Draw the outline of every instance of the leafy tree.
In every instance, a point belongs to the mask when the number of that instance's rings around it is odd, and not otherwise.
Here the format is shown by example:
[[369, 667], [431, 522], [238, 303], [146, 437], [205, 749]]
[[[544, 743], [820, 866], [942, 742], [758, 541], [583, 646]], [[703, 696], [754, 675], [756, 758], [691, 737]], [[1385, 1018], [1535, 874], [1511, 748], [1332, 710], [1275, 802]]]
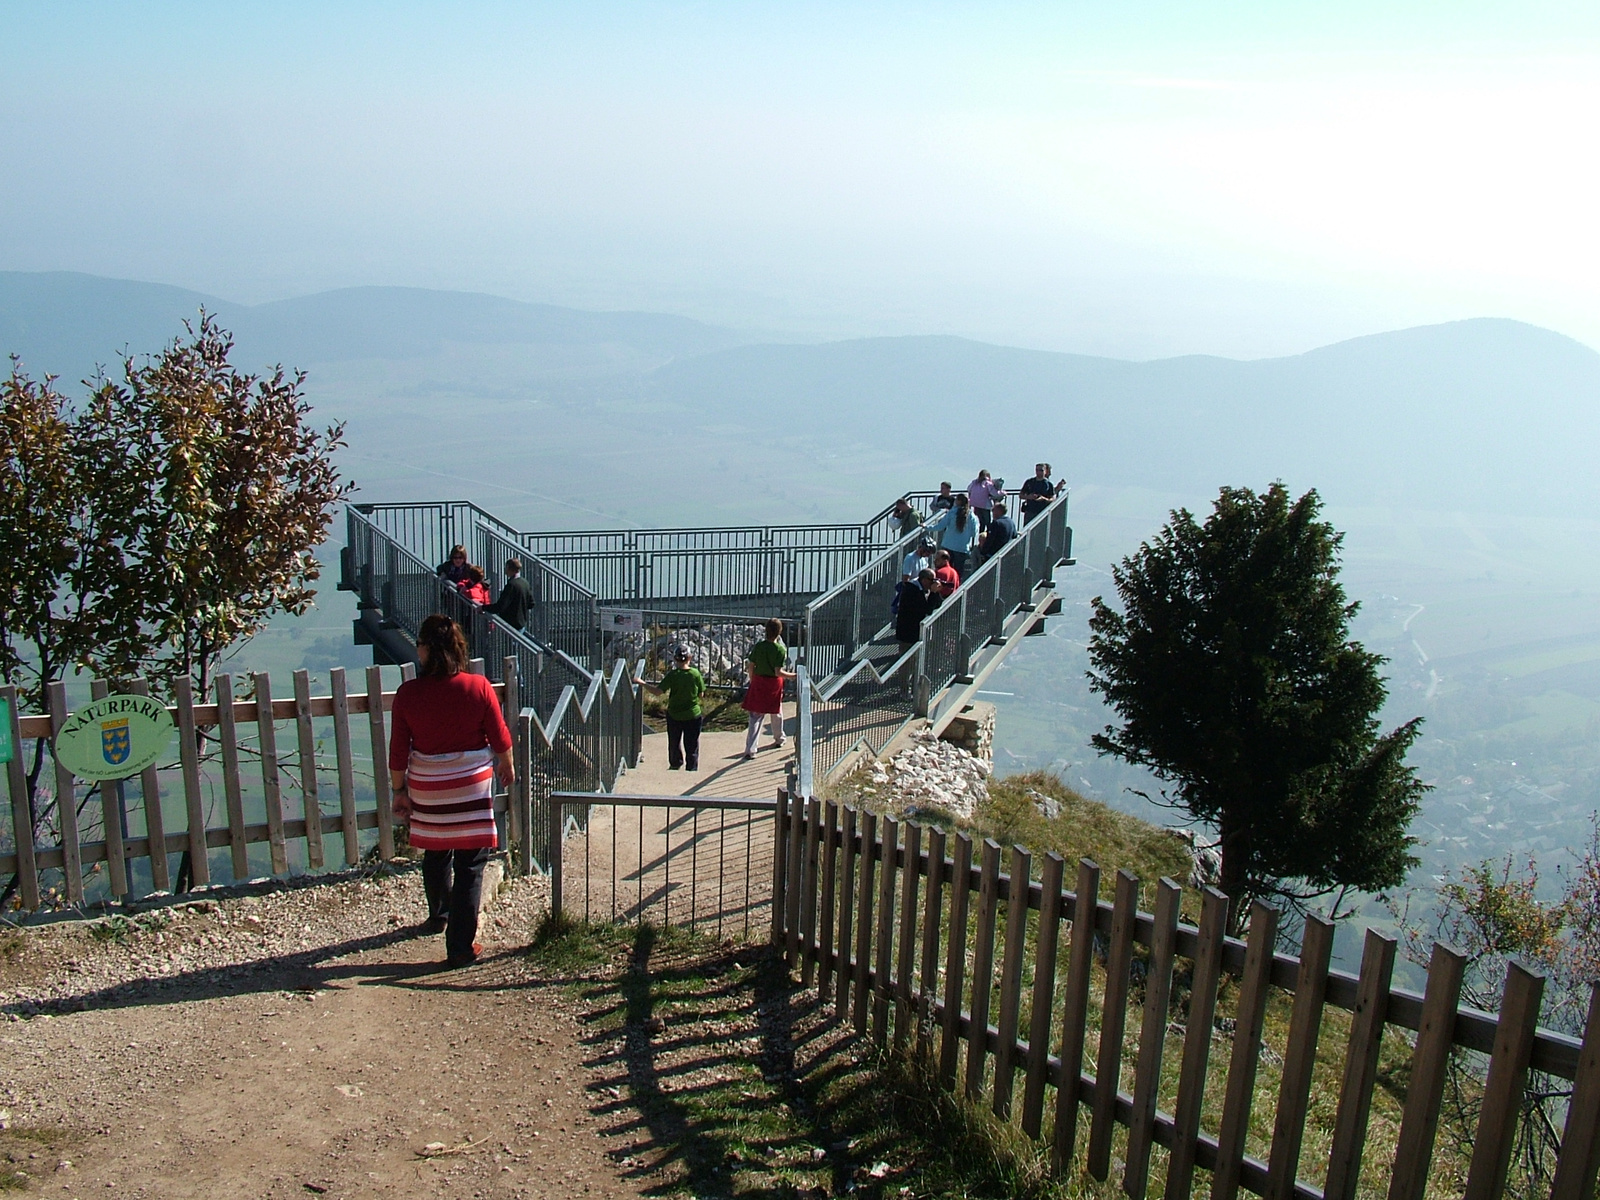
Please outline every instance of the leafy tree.
[[313, 551], [327, 538], [332, 506], [349, 492], [332, 458], [344, 441], [342, 424], [318, 431], [309, 426], [310, 407], [303, 396], [304, 373], [286, 374], [281, 367], [267, 378], [239, 372], [229, 361], [233, 340], [203, 311], [199, 326], [146, 362], [125, 361], [121, 382], [101, 381], [82, 416], [80, 434], [95, 456], [118, 455], [120, 465], [104, 479], [98, 492], [110, 541], [97, 566], [138, 593], [138, 603], [124, 610], [116, 649], [125, 673], [141, 672], [164, 684], [188, 675], [203, 695], [223, 654], [260, 630], [277, 613], [303, 614], [313, 601], [321, 567]]
[[40, 384], [27, 376], [14, 356], [10, 378], [0, 382], [0, 559], [6, 566], [0, 573], [0, 675], [20, 688], [24, 704], [34, 711], [43, 711], [45, 683], [81, 662], [91, 645], [91, 631], [81, 603], [67, 608], [72, 598], [71, 574], [79, 560], [79, 479], [81, 467], [66, 403], [49, 378]]
[[[349, 492], [332, 458], [343, 442], [343, 426], [311, 429], [301, 374], [249, 375], [231, 366], [232, 338], [202, 311], [200, 323], [152, 358], [124, 360], [120, 381], [97, 378], [85, 403], [71, 406], [48, 379], [37, 384], [14, 358], [11, 377], [0, 381], [0, 604], [0, 676], [20, 688], [27, 708], [44, 711], [46, 684], [76, 671], [121, 679], [144, 674], [163, 692], [186, 675], [204, 695], [220, 660], [280, 612], [303, 613], [312, 602], [320, 567], [314, 552], [327, 536], [333, 504]], [[37, 801], [46, 742], [39, 741], [27, 779], [36, 828], [48, 828], [54, 805]]]
[[1293, 501], [1280, 482], [1261, 494], [1242, 488], [1224, 488], [1203, 526], [1186, 510], [1177, 510], [1159, 534], [1113, 570], [1121, 613], [1095, 597], [1091, 621], [1090, 682], [1122, 719], [1092, 738], [1096, 749], [1149, 769], [1173, 787], [1168, 801], [1218, 831], [1222, 889], [1229, 895], [1231, 924], [1237, 929], [1254, 898], [1277, 899], [1294, 905], [1347, 889], [1373, 892], [1396, 887], [1415, 861], [1407, 831], [1426, 788], [1403, 761], [1421, 726], [1419, 717], [1380, 737], [1376, 715], [1387, 693], [1378, 669], [1385, 660], [1348, 638], [1354, 611], [1337, 580], [1340, 534], [1318, 519], [1321, 501], [1314, 490]]

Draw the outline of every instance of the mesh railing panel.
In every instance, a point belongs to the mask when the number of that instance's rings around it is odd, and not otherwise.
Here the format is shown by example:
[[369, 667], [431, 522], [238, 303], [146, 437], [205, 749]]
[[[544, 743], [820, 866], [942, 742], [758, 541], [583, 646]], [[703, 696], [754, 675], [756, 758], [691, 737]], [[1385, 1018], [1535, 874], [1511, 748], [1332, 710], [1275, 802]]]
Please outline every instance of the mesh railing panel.
[[1017, 537], [967, 579], [948, 600], [924, 621], [922, 630], [929, 695], [936, 694], [968, 671], [971, 655], [991, 639], [1001, 637], [1007, 617], [1031, 597], [1033, 590], [1070, 551], [1067, 530], [1067, 495], [1062, 495], [1023, 529]]

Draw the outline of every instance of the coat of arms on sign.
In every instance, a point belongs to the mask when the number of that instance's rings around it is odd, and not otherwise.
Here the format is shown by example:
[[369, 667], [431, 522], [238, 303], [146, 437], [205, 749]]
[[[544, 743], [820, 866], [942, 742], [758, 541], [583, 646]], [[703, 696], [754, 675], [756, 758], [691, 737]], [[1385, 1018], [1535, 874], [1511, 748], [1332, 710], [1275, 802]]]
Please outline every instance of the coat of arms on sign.
[[108, 764], [119, 765], [128, 759], [131, 748], [129, 722], [127, 718], [106, 721], [101, 723], [102, 743], [102, 754]]

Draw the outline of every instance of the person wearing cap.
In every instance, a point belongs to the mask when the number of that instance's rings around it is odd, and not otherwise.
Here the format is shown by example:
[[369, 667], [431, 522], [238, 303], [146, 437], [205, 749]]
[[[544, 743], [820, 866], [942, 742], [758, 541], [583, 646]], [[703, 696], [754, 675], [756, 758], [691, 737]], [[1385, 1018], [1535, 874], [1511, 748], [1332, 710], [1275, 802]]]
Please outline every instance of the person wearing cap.
[[691, 772], [698, 771], [700, 737], [703, 717], [702, 698], [707, 688], [702, 672], [690, 665], [693, 655], [687, 645], [678, 645], [673, 654], [674, 667], [665, 673], [659, 686], [652, 686], [639, 679], [635, 681], [650, 690], [667, 696], [668, 765], [670, 770], [686, 769]]

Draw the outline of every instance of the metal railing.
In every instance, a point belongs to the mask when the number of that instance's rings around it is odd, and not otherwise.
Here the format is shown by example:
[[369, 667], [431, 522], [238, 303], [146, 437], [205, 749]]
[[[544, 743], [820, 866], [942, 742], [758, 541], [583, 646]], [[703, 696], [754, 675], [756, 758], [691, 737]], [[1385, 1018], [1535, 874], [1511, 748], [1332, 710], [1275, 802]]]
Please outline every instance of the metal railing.
[[[770, 907], [775, 869], [773, 819], [775, 799], [609, 795], [562, 792], [550, 796], [548, 840], [551, 847], [551, 912], [556, 918], [565, 913], [591, 920], [650, 922], [706, 929], [720, 939], [737, 930], [741, 937], [766, 936], [771, 921], [761, 915]], [[582, 902], [569, 893], [568, 855], [577, 875], [581, 850], [581, 874], [570, 883], [581, 883]]]
[[859, 648], [870, 645], [892, 630], [894, 618], [891, 609], [901, 576], [902, 561], [922, 536], [920, 529], [900, 539], [849, 576], [805, 606], [801, 650], [814, 678], [824, 680], [845, 668]]
[[956, 592], [922, 622], [922, 671], [929, 697], [934, 697], [969, 671], [974, 655], [990, 642], [1003, 636], [1006, 619], [1029, 601], [1038, 586], [1052, 578], [1055, 567], [1071, 557], [1071, 531], [1067, 524], [1069, 496], [1062, 494], [1025, 526], [1012, 541], [961, 583]]

